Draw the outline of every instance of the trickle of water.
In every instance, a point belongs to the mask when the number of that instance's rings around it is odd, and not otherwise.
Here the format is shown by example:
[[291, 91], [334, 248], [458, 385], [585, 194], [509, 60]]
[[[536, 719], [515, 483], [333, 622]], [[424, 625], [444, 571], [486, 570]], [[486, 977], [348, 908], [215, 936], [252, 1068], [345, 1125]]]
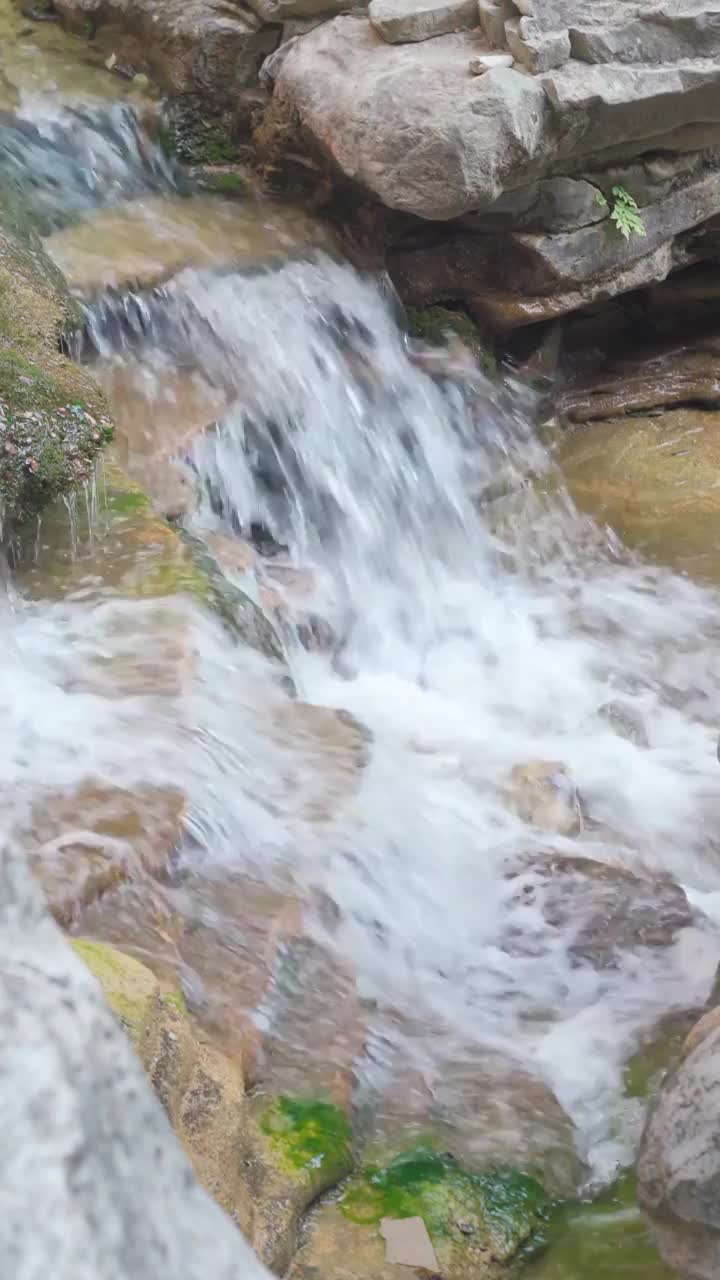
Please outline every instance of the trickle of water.
[[[198, 485], [191, 531], [232, 541], [240, 532], [276, 555], [267, 564], [313, 574], [316, 603], [336, 637], [329, 653], [288, 647], [293, 677], [310, 710], [288, 700], [273, 662], [234, 642], [209, 613], [174, 594], [158, 601], [126, 588], [136, 565], [118, 534], [118, 580], [80, 547], [70, 594], [5, 618], [8, 657], [0, 678], [0, 705], [13, 748], [0, 767], [0, 782], [21, 798], [32, 776], [56, 786], [98, 777], [121, 787], [179, 788], [188, 799], [185, 841], [166, 903], [193, 923], [188, 953], [180, 950], [190, 998], [212, 1003], [211, 982], [196, 954], [209, 934], [217, 972], [240, 951], [246, 973], [266, 903], [298, 897], [309, 906], [304, 927], [314, 944], [336, 957], [363, 1034], [349, 1034], [361, 1091], [389, 1094], [398, 1079], [470, 1148], [479, 1140], [477, 1081], [510, 1060], [522, 1094], [531, 1075], [549, 1084], [577, 1126], [577, 1148], [598, 1180], [631, 1158], [638, 1115], [622, 1096], [622, 1066], [638, 1039], [667, 1009], [704, 1000], [720, 951], [712, 910], [720, 880], [714, 834], [720, 815], [714, 720], [720, 691], [720, 613], [717, 594], [635, 558], [575, 510], [533, 428], [531, 399], [519, 388], [499, 388], [474, 370], [431, 361], [409, 345], [381, 288], [325, 254], [315, 252], [245, 270], [188, 271], [151, 293], [107, 297], [88, 309], [83, 345], [102, 369], [204, 378], [222, 407], [216, 424], [181, 449]], [[297, 995], [318, 982], [317, 952], [290, 935], [281, 950], [282, 978], [269, 993], [248, 981], [248, 1008], [270, 1025], [278, 1071], [314, 1071], [316, 1045], [337, 1049], [317, 1008]], [[553, 773], [580, 795], [584, 821], [546, 830], [507, 798], [514, 766], [537, 760], [558, 763]], [[600, 709], [619, 698], [642, 720], [649, 746], [619, 737]], [[638, 889], [629, 871], [688, 886], [697, 915], [666, 888]], [[177, 680], [161, 682], [158, 636], [171, 636], [179, 653]], [[579, 857], [606, 868], [599, 891], [587, 873]], [[345, 708], [345, 737], [322, 708]], [[494, 1123], [513, 1131], [512, 1105]]]

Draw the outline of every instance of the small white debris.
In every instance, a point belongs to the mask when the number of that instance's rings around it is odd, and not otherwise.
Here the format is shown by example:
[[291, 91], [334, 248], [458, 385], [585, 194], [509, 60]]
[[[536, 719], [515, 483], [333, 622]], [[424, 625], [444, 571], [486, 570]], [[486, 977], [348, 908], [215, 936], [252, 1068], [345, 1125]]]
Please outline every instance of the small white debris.
[[106, 69], [110, 71], [114, 68], [117, 62], [117, 56], [115, 52], [112, 52], [108, 59], [106, 60], [105, 65]]
[[489, 53], [480, 55], [472, 59], [469, 64], [469, 70], [472, 75], [481, 75], [493, 68], [500, 67], [512, 67], [514, 60], [512, 54], [499, 53], [493, 54]]

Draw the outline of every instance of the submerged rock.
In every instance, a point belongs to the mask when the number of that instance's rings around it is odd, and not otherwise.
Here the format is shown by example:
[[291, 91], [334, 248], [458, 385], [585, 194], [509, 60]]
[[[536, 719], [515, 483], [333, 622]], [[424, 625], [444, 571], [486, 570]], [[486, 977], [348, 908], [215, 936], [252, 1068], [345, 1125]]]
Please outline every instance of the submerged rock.
[[646, 727], [641, 715], [631, 704], [621, 700], [616, 700], [603, 704], [598, 710], [597, 715], [608, 723], [617, 735], [639, 747], [648, 748], [649, 742]]
[[328, 1102], [302, 1098], [260, 1096], [245, 1109], [238, 1151], [243, 1168], [246, 1191], [245, 1215], [241, 1217], [244, 1231], [262, 1260], [277, 1274], [285, 1274], [297, 1246], [299, 1230], [304, 1212], [320, 1194], [340, 1182], [352, 1169], [352, 1137], [349, 1123], [343, 1111]]
[[718, 569], [715, 548], [720, 537], [720, 491], [717, 484], [720, 455], [717, 413], [697, 408], [674, 409], [659, 416], [616, 417], [566, 435], [559, 448], [559, 459], [569, 490], [579, 506], [602, 522], [610, 524], [625, 541], [664, 562], [717, 582]]
[[[678, 931], [694, 923], [693, 913], [683, 889], [667, 880], [645, 880], [624, 869], [581, 857], [550, 856], [532, 859], [527, 868], [510, 874], [527, 904], [537, 901], [545, 923], [568, 940], [568, 953], [575, 961], [603, 968], [616, 966], [624, 952], [641, 947], [662, 947], [671, 945]], [[509, 944], [521, 948], [533, 948], [531, 935], [508, 939]]]
[[31, 851], [31, 864], [46, 894], [51, 911], [60, 924], [69, 925], [80, 911], [123, 882], [141, 879], [165, 869], [180, 839], [185, 815], [185, 797], [181, 791], [145, 784], [132, 790], [92, 781], [76, 788], [43, 793], [35, 798], [29, 831], [17, 835]]
[[394, 1265], [385, 1262], [385, 1250], [380, 1229], [383, 1221], [418, 1217], [424, 1222], [436, 1253], [441, 1275], [449, 1280], [497, 1277], [522, 1247], [525, 1252], [541, 1242], [550, 1204], [541, 1186], [531, 1178], [507, 1169], [472, 1175], [450, 1157], [424, 1146], [401, 1153], [384, 1165], [367, 1165], [345, 1187], [339, 1204], [324, 1205], [310, 1225], [307, 1242], [298, 1255], [290, 1276], [304, 1278], [316, 1274], [337, 1276], [337, 1280], [384, 1280], [396, 1274]]
[[577, 834], [583, 827], [583, 818], [579, 795], [565, 766], [558, 762], [538, 760], [513, 768], [505, 794], [508, 807], [524, 821], [542, 831], [568, 835]]

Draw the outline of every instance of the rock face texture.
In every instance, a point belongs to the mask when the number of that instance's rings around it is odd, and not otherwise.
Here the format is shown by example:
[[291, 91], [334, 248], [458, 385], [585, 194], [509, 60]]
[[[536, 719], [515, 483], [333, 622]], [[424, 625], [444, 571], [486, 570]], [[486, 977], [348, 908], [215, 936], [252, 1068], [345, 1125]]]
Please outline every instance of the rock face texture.
[[146, 72], [166, 91], [176, 95], [203, 95], [208, 105], [255, 82], [260, 61], [277, 44], [277, 33], [263, 28], [262, 22], [250, 8], [214, 0], [112, 0], [59, 0], [56, 9], [66, 26], [86, 34], [90, 32], [110, 58], [115, 55], [116, 63], [132, 72]]
[[702, 1019], [686, 1043], [684, 1060], [662, 1089], [656, 1105], [647, 1122], [637, 1166], [639, 1199], [652, 1221], [656, 1238], [667, 1261], [689, 1280], [712, 1280], [720, 1270], [720, 1122], [717, 1099], [720, 1088], [720, 1030], [713, 1012]]
[[[552, 318], [666, 279], [672, 272], [713, 256], [713, 235], [697, 234], [720, 216], [717, 150], [720, 136], [720, 3], [618, 0], [370, 0], [369, 8], [337, 0], [233, 0], [56, 0], [61, 19], [78, 30], [91, 26], [96, 40], [128, 70], [147, 71], [178, 105], [194, 141], [187, 154], [212, 162], [228, 161], [251, 136], [264, 171], [282, 171], [315, 166], [322, 175], [321, 190], [336, 183], [373, 213], [391, 277], [412, 306], [459, 301], [476, 318], [499, 333]], [[624, 227], [617, 208], [628, 195], [638, 208], [638, 222]]]
[[105, 1004], [95, 980], [49, 918], [22, 859], [6, 848], [0, 856], [0, 932], [3, 960], [0, 982], [0, 1008], [7, 1039], [1, 1067], [3, 1108], [0, 1142], [3, 1211], [0, 1232], [4, 1269], [17, 1280], [45, 1275], [64, 1280], [154, 1280], [160, 1272], [182, 1280], [198, 1280], [211, 1274], [215, 1280], [260, 1280], [265, 1271], [224, 1213], [200, 1187], [171, 1130], [160, 1102], [154, 1098], [130, 1045]]

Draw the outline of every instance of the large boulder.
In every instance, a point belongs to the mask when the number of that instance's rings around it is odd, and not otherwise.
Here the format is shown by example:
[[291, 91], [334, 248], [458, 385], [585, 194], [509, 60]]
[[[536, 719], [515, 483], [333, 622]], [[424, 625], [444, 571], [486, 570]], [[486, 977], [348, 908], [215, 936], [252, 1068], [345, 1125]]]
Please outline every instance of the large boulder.
[[446, 35], [418, 44], [391, 45], [380, 39], [364, 18], [344, 16], [322, 25], [291, 46], [278, 68], [275, 91], [278, 98], [293, 106], [311, 136], [349, 176], [375, 194], [386, 205], [430, 219], [447, 219], [490, 206], [500, 195], [609, 148], [630, 156], [671, 145], [678, 130], [701, 126], [720, 138], [720, 68], [707, 55], [685, 65], [676, 58], [662, 65], [588, 67], [574, 60], [536, 77], [513, 67], [492, 67], [482, 76], [469, 75], [469, 61], [483, 49], [483, 38], [473, 31]]
[[[199, 1280], [211, 1274], [215, 1280], [260, 1280], [266, 1273], [231, 1222], [198, 1183], [173, 1134], [160, 1102], [154, 1097], [129, 1041], [115, 1022], [89, 969], [72, 951], [50, 919], [20, 855], [6, 847], [0, 857], [0, 934], [3, 962], [0, 978], [0, 1009], [6, 1040], [0, 1071], [4, 1109], [0, 1137], [0, 1193], [5, 1208], [0, 1221], [0, 1244], [5, 1272], [19, 1280], [45, 1275], [67, 1280], [156, 1280], [159, 1270], [179, 1280]], [[145, 1002], [153, 997], [145, 984]]]
[[637, 1164], [639, 1201], [649, 1216], [664, 1258], [687, 1280], [715, 1280], [720, 1270], [720, 1114], [716, 1101], [720, 1087], [720, 1028], [712, 1013], [704, 1018], [705, 1034], [692, 1034], [686, 1046], [686, 1056], [674, 1074], [667, 1080], [648, 1119]]
[[[548, 319], [665, 279], [672, 272], [711, 255], [711, 247], [694, 230], [718, 215], [715, 150], [720, 140], [720, 69], [714, 50], [720, 35], [720, 7], [691, 5], [677, 16], [669, 6], [622, 3], [572, 5], [480, 0], [481, 29], [458, 30], [467, 20], [461, 7], [399, 0], [373, 0], [369, 17], [339, 16], [287, 45], [267, 70], [275, 82], [273, 107], [296, 125], [287, 138], [290, 151], [303, 138], [318, 159], [397, 215], [379, 220], [386, 229], [389, 271], [404, 298], [415, 306], [462, 299], [479, 320], [501, 331]], [[636, 204], [637, 219], [623, 227], [622, 214], [626, 197]], [[502, 56], [515, 59], [513, 65], [496, 65]]]

